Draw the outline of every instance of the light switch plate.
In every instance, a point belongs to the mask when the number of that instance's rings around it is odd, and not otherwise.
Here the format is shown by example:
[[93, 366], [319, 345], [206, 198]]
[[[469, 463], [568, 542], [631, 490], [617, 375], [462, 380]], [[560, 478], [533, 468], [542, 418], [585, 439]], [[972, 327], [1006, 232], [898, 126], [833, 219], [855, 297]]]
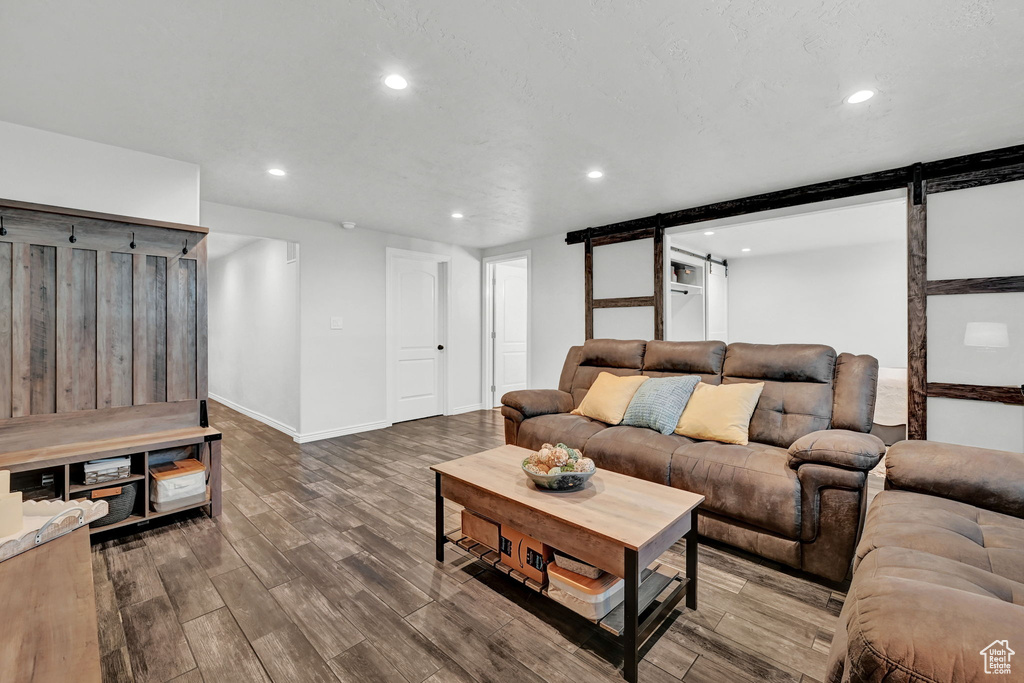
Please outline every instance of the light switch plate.
[[330, 320], [330, 329], [334, 330], [338, 330], [343, 329], [343, 318], [340, 316], [332, 316]]

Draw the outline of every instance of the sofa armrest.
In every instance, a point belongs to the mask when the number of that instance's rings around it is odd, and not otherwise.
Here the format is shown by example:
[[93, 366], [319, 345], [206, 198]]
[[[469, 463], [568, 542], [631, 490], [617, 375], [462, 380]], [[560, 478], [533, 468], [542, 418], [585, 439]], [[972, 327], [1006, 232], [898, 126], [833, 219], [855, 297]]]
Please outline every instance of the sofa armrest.
[[900, 441], [891, 448], [886, 458], [886, 487], [934, 495], [955, 500], [996, 512], [1024, 519], [1024, 454], [927, 441]]
[[789, 447], [789, 466], [795, 470], [805, 463], [814, 463], [862, 471], [869, 471], [877, 465], [885, 451], [885, 444], [877, 436], [846, 430], [832, 429], [813, 432], [798, 439]]
[[574, 405], [572, 396], [565, 391], [553, 390], [519, 390], [506, 393], [502, 398], [503, 405], [514, 409], [521, 413], [526, 419], [540, 415], [572, 412]]

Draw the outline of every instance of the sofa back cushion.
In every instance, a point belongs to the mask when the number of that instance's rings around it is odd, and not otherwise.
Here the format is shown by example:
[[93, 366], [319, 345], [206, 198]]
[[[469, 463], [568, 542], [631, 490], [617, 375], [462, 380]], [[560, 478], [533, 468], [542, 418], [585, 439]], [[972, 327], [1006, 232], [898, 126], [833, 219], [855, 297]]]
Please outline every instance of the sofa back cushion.
[[660, 377], [680, 375], [697, 375], [703, 383], [715, 385], [720, 384], [727, 347], [725, 343], [719, 341], [691, 342], [651, 341], [647, 343], [643, 364], [643, 374], [652, 377]]
[[833, 348], [823, 345], [806, 345], [798, 344], [766, 345], [742, 343], [732, 343], [727, 350], [723, 371], [725, 384], [764, 382], [764, 387], [750, 423], [748, 432], [750, 441], [786, 448], [799, 438], [811, 432], [829, 428], [832, 420], [833, 402], [833, 385], [837, 356]]
[[571, 372], [572, 377], [567, 381], [568, 390], [560, 383], [560, 388], [572, 394], [575, 406], [578, 407], [589, 389], [602, 371], [619, 376], [640, 376], [643, 365], [644, 352], [647, 342], [638, 340], [591, 339], [586, 341], [577, 354], [570, 350], [562, 378], [566, 381], [569, 370], [570, 359], [578, 355], [579, 360], [575, 370]]

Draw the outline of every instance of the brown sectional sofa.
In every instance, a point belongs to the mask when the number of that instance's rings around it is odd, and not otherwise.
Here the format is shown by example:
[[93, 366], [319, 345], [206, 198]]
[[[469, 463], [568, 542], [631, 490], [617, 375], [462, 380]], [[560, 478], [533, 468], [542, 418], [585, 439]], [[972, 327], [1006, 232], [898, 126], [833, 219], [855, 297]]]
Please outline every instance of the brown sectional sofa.
[[[881, 440], [866, 433], [871, 430], [877, 378], [877, 361], [869, 356], [839, 355], [830, 347], [819, 345], [761, 345], [714, 342], [629, 341], [601, 339], [570, 349], [556, 390], [513, 391], [502, 397], [506, 442], [537, 450], [544, 442], [564, 442], [591, 457], [599, 467], [699, 493], [707, 497], [699, 518], [699, 533], [770, 559], [838, 582], [847, 576], [863, 520], [866, 477], [885, 451]], [[609, 425], [572, 414], [600, 372], [657, 377], [695, 373], [706, 383], [765, 382], [765, 386], [750, 424], [750, 443], [745, 446], [699, 441], [635, 427]]]
[[[854, 576], [833, 639], [826, 679], [832, 683], [883, 681], [889, 683], [1024, 680], [1024, 562], [1024, 454], [920, 441], [906, 441], [895, 444], [886, 456], [886, 490], [876, 496], [868, 513], [864, 534], [856, 553]], [[994, 642], [1006, 640], [1020, 654], [1010, 659], [1012, 675], [986, 675], [982, 650]]]

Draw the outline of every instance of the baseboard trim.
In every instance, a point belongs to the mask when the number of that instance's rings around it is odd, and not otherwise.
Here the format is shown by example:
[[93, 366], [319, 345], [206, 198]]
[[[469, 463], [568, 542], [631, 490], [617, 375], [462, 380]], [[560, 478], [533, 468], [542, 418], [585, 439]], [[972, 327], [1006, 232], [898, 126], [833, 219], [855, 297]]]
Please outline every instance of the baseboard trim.
[[479, 403], [471, 405], [455, 408], [454, 407], [449, 415], [456, 415], [482, 410], [484, 409], [482, 403]]
[[295, 435], [293, 438], [298, 443], [304, 443], [343, 436], [391, 427], [392, 423], [385, 421], [367, 423], [353, 426]]
[[268, 416], [243, 406], [222, 396], [209, 392], [209, 398], [251, 418], [260, 422], [295, 439], [298, 435], [297, 430]]

